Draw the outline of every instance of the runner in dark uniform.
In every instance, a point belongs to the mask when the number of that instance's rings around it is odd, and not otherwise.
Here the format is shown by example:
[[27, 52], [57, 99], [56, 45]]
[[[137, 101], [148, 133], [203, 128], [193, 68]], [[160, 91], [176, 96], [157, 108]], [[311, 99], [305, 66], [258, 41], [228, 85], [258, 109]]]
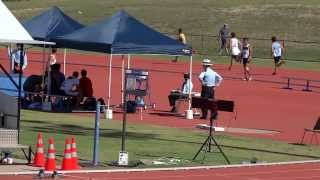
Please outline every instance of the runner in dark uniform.
[[251, 80], [252, 80], [252, 79], [249, 69], [248, 63], [251, 61], [252, 57], [252, 49], [248, 41], [248, 38], [243, 38], [242, 47], [242, 53], [241, 51], [242, 60], [244, 71], [244, 79], [242, 79], [247, 81]]
[[229, 54], [227, 46], [227, 43], [229, 35], [229, 29], [227, 24], [224, 24], [222, 28], [219, 31], [218, 36], [220, 43], [219, 41], [220, 45], [219, 54], [220, 56], [225, 49], [227, 55], [228, 54]]

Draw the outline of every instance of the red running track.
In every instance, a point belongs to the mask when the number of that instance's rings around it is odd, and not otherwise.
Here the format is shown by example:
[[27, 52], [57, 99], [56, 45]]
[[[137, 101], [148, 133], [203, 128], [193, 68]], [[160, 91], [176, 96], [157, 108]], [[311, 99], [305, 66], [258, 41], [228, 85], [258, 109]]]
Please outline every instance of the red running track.
[[[104, 173], [93, 173], [71, 174], [66, 174], [59, 177], [59, 179], [70, 180], [140, 180], [193, 180], [197, 179], [206, 180], [274, 180], [315, 180], [320, 179], [320, 163], [307, 163], [305, 164], [279, 165], [246, 167], [226, 168], [207, 169], [187, 170], [154, 171], [138, 172]], [[15, 176], [0, 176], [0, 179], [9, 180], [28, 180], [35, 179], [35, 175], [17, 175]]]
[[[263, 137], [292, 142], [299, 142], [304, 128], [312, 128], [317, 118], [320, 114], [320, 89], [315, 87], [313, 92], [307, 92], [301, 91], [302, 87], [295, 86], [293, 90], [286, 90], [281, 88], [285, 86], [286, 80], [283, 76], [297, 77], [309, 79], [319, 79], [320, 73], [316, 71], [309, 71], [289, 69], [280, 69], [278, 76], [272, 76], [272, 61], [270, 58], [270, 68], [262, 68], [252, 67], [252, 72], [254, 80], [250, 82], [242, 81], [242, 67], [237, 63], [231, 71], [226, 70], [226, 66], [217, 64], [213, 66], [224, 78], [222, 86], [217, 89], [216, 96], [220, 99], [226, 99], [235, 101], [237, 114], [235, 121], [234, 114], [228, 113], [220, 113], [219, 126], [224, 126], [240, 128], [246, 128], [267, 129], [280, 131], [281, 133], [273, 135], [259, 135]], [[168, 104], [167, 96], [171, 89], [179, 88], [182, 81], [183, 73], [188, 71], [188, 62], [184, 61], [172, 63], [169, 56], [167, 60], [154, 60], [133, 56], [131, 62], [131, 68], [138, 68], [150, 70], [150, 83], [151, 101], [156, 103], [157, 107], [155, 111], [144, 111], [142, 121], [139, 114], [129, 115], [129, 121], [136, 123], [146, 123], [183, 128], [194, 128], [197, 123], [205, 123], [208, 121], [192, 120], [186, 120], [182, 117], [173, 116], [167, 112], [170, 108]], [[87, 69], [89, 77], [93, 80], [95, 96], [106, 98], [107, 90], [107, 80], [108, 76], [107, 69], [108, 61], [105, 55], [97, 54], [91, 55], [67, 54], [68, 64], [66, 74], [69, 75], [75, 70], [79, 71], [83, 68]], [[119, 104], [121, 101], [121, 58], [116, 56], [113, 60], [112, 79], [111, 104]], [[25, 73], [28, 74], [42, 74], [42, 64], [38, 62], [30, 63]], [[195, 62], [193, 68], [194, 72], [193, 81], [195, 85], [195, 91], [200, 91], [200, 85], [196, 77], [201, 70], [201, 63]], [[0, 48], [0, 62], [7, 65], [6, 55], [4, 50]], [[41, 60], [40, 54], [33, 52], [29, 54], [29, 59], [36, 60]], [[121, 119], [121, 114], [115, 113], [115, 119]], [[63, 58], [61, 53], [58, 56], [60, 63]], [[312, 85], [320, 86], [320, 83]]]

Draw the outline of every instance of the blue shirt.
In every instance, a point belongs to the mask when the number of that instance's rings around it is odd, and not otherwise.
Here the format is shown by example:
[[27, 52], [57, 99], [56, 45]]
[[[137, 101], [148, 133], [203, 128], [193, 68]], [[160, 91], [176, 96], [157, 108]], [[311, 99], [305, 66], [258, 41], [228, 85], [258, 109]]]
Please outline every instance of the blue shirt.
[[189, 92], [192, 92], [193, 86], [193, 85], [190, 79], [188, 79], [186, 83], [185, 81], [183, 85], [182, 92], [184, 94], [189, 94]]
[[225, 27], [222, 27], [219, 32], [221, 39], [227, 39], [229, 35], [229, 29]]
[[209, 67], [205, 70], [207, 71], [201, 72], [201, 75], [200, 73], [199, 78], [202, 84], [203, 85], [211, 87], [219, 86], [223, 79], [219, 74], [214, 71]]

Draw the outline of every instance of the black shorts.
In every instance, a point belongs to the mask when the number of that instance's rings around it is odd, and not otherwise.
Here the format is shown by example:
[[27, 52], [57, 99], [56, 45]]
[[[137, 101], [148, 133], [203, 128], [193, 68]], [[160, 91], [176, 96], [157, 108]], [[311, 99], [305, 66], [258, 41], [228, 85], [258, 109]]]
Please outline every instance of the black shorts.
[[226, 47], [227, 39], [225, 38], [221, 38], [221, 46], [222, 48]]
[[278, 64], [281, 59], [281, 56], [275, 56], [274, 59], [275, 64]]
[[248, 64], [249, 58], [242, 58], [242, 62], [244, 66], [245, 65]]
[[231, 58], [238, 60], [240, 59], [240, 55], [231, 55]]

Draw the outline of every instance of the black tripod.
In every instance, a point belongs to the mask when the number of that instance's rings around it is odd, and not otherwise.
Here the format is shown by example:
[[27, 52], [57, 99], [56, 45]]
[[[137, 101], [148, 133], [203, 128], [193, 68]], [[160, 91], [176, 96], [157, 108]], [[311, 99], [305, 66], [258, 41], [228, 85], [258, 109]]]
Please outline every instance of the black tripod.
[[207, 152], [211, 152], [211, 146], [213, 142], [214, 144], [218, 149], [223, 156], [227, 163], [230, 164], [230, 161], [229, 160], [222, 150], [220, 146], [214, 138], [212, 134], [213, 120], [212, 116], [210, 119], [210, 123], [209, 134], [208, 136], [200, 148], [197, 152], [193, 159], [194, 160], [195, 160], [201, 151], [205, 150], [204, 152], [203, 161]]

